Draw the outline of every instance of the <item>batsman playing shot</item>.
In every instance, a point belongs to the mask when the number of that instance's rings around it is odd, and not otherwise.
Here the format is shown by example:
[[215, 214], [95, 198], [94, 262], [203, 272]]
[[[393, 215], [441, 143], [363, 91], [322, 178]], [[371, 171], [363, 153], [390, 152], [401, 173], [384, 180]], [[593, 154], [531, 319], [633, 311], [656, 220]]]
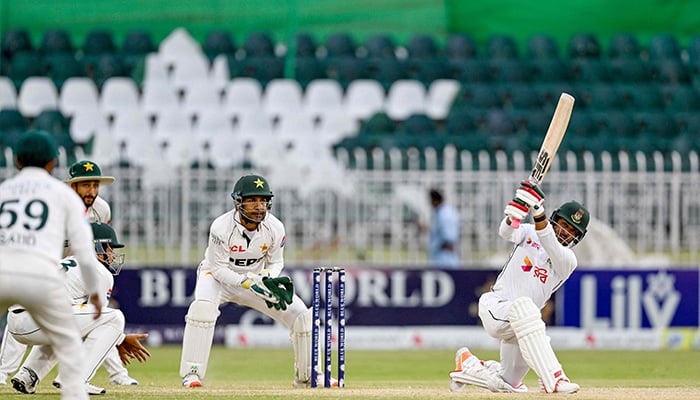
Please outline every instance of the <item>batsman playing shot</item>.
[[[500, 223], [499, 234], [502, 238], [514, 243], [514, 248], [499, 275], [490, 292], [484, 293], [479, 300], [479, 316], [487, 333], [500, 341], [500, 361], [481, 361], [465, 347], [459, 349], [455, 355], [456, 369], [449, 373], [451, 391], [460, 392], [467, 383], [498, 392], [510, 392], [523, 393], [529, 390], [521, 381], [531, 368], [539, 378], [541, 392], [550, 393], [576, 393], [580, 385], [569, 381], [551, 346], [540, 311], [555, 291], [561, 287], [577, 266], [577, 259], [572, 249], [585, 235], [590, 219], [589, 211], [577, 201], [569, 201], [553, 211], [549, 219], [545, 216], [544, 203], [545, 195], [537, 184], [527, 180], [522, 182], [505, 209], [505, 217]], [[512, 222], [526, 218], [531, 212], [535, 224], [523, 223], [516, 228]]]
[[289, 329], [295, 360], [293, 386], [298, 387], [310, 386], [311, 370], [311, 311], [294, 292], [294, 286], [289, 277], [279, 275], [284, 267], [283, 254], [285, 242], [285, 229], [283, 223], [269, 212], [273, 195], [267, 180], [259, 175], [245, 175], [236, 182], [232, 191], [233, 209], [215, 219], [210, 228], [208, 246], [198, 268], [194, 297], [186, 315], [180, 369], [183, 387], [200, 387], [205, 377], [220, 305], [229, 302], [257, 310]]

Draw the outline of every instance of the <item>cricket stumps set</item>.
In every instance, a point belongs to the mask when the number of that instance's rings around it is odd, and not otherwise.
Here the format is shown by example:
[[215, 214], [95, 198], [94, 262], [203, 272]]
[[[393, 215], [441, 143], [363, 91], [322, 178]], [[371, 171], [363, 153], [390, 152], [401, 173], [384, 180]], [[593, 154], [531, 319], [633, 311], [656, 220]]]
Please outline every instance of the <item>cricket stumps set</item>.
[[[344, 387], [345, 377], [345, 269], [333, 267], [321, 267], [313, 269], [312, 330], [312, 336], [311, 363], [312, 367], [311, 388], [318, 387], [318, 373], [324, 373], [323, 387], [331, 387], [332, 365], [333, 303], [333, 274], [337, 274], [337, 370], [337, 381], [338, 387]], [[322, 296], [325, 300], [324, 315], [324, 354], [323, 370], [319, 361], [320, 352], [321, 308]], [[325, 295], [321, 295], [321, 281], [324, 281]]]

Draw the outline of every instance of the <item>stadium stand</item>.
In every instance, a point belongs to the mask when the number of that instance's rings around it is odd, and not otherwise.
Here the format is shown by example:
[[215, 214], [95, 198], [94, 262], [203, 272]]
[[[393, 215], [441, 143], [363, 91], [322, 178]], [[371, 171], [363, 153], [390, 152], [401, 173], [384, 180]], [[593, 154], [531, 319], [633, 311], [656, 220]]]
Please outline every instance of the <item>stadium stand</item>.
[[[123, 113], [139, 110], [152, 124], [175, 110], [197, 120], [205, 110], [217, 110], [231, 120], [230, 133], [248, 125], [251, 116], [264, 112], [277, 134], [295, 130], [287, 116], [296, 112], [312, 118], [314, 125], [305, 129], [312, 132], [322, 128], [338, 143], [342, 134], [364, 136], [352, 128], [380, 112], [396, 123], [418, 116], [430, 118], [436, 134], [419, 140], [404, 132], [385, 140], [361, 139], [358, 145], [363, 148], [443, 148], [446, 143], [462, 148], [477, 149], [479, 145], [492, 152], [502, 147], [508, 131], [515, 136], [512, 142], [531, 149], [533, 137], [545, 130], [547, 118], [561, 91], [569, 91], [577, 97], [577, 110], [588, 111], [596, 123], [591, 131], [582, 132], [592, 150], [602, 149], [608, 132], [622, 132], [631, 139], [608, 140], [617, 143], [609, 148], [668, 152], [692, 134], [685, 115], [700, 108], [700, 95], [694, 85], [697, 73], [697, 40], [691, 40], [685, 49], [672, 34], [659, 34], [651, 37], [646, 48], [633, 33], [619, 32], [608, 36], [606, 49], [593, 33], [572, 34], [564, 52], [550, 34], [529, 35], [520, 46], [512, 36], [501, 34], [488, 36], [481, 45], [467, 33], [454, 32], [446, 36], [443, 44], [430, 34], [416, 33], [402, 42], [387, 34], [368, 35], [363, 41], [346, 32], [335, 32], [318, 41], [312, 33], [298, 32], [293, 43], [276, 42], [270, 33], [259, 31], [244, 36], [237, 47], [232, 34], [224, 30], [210, 30], [199, 43], [185, 29], [178, 29], [156, 44], [147, 31], [128, 31], [120, 47], [109, 30], [97, 28], [86, 33], [81, 47], [62, 29], [46, 30], [35, 48], [25, 30], [13, 29], [3, 35], [2, 107], [16, 108], [29, 120], [44, 110], [57, 110], [67, 117], [76, 116], [67, 129], [73, 142], [86, 150], [106, 124], [86, 117], [98, 107], [107, 119], [107, 127]], [[631, 131], [617, 122], [622, 111], [639, 123]], [[50, 95], [32, 96], [31, 88], [39, 78]], [[465, 131], [487, 135], [489, 141], [457, 138]], [[668, 139], [654, 141], [644, 129]], [[674, 124], [658, 116], [665, 112], [673, 116]], [[582, 144], [571, 144], [579, 155], [584, 148]], [[289, 44], [297, 57], [288, 60], [289, 52]], [[196, 123], [191, 132], [201, 132]], [[287, 62], [293, 63], [291, 71], [285, 67]], [[254, 133], [245, 127], [247, 138]], [[340, 119], [342, 128], [332, 125]]]

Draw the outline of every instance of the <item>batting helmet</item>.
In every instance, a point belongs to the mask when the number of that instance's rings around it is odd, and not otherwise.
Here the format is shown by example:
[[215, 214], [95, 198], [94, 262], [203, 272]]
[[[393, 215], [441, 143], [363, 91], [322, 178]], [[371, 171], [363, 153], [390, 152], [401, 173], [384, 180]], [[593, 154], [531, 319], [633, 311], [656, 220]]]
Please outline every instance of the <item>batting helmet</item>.
[[563, 204], [558, 208], [554, 210], [549, 220], [554, 224], [556, 224], [557, 219], [560, 218], [564, 220], [577, 230], [578, 234], [573, 244], [577, 243], [585, 236], [590, 220], [590, 213], [583, 205], [576, 201], [570, 201]]
[[266, 198], [267, 202], [267, 210], [271, 209], [271, 198], [274, 196], [266, 179], [259, 175], [252, 174], [243, 176], [237, 181], [231, 194], [236, 210], [246, 219], [253, 222], [261, 222], [265, 217], [267, 213], [251, 212], [246, 211], [243, 207], [243, 200], [248, 197], [257, 196]]
[[96, 222], [90, 224], [93, 232], [95, 247], [96, 252], [101, 263], [114, 275], [118, 275], [124, 263], [124, 254], [116, 252], [112, 249], [123, 248], [124, 244], [119, 243], [117, 237], [116, 233], [110, 225], [104, 223]]

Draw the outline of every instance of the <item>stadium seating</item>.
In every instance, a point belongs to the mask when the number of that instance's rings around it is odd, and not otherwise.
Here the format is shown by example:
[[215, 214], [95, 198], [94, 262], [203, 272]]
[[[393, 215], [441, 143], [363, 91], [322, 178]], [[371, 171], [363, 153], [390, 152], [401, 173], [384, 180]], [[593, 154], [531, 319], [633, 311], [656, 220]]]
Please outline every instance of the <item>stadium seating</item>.
[[[385, 114], [401, 133], [380, 139], [361, 138], [359, 145], [368, 148], [400, 148], [406, 160], [406, 149], [444, 148], [446, 136], [459, 148], [512, 151], [515, 147], [530, 148], [545, 129], [560, 93], [564, 90], [577, 96], [576, 115], [586, 113], [594, 123], [586, 124], [582, 115], [573, 120], [571, 130], [579, 130], [586, 141], [569, 145], [578, 154], [587, 143], [591, 149], [609, 148], [670, 151], [698, 133], [691, 113], [700, 111], [700, 93], [696, 88], [700, 74], [700, 35], [683, 47], [675, 37], [664, 33], [650, 36], [644, 45], [631, 33], [619, 32], [608, 37], [605, 48], [597, 36], [584, 32], [572, 35], [564, 49], [548, 34], [533, 34], [520, 46], [511, 35], [495, 35], [477, 40], [465, 32], [452, 32], [443, 39], [418, 32], [402, 41], [389, 34], [375, 33], [360, 41], [348, 32], [335, 32], [318, 41], [311, 33], [298, 32], [291, 50], [289, 41], [276, 41], [269, 32], [254, 32], [234, 39], [232, 32], [219, 30], [208, 32], [200, 43], [182, 29], [177, 29], [157, 44], [146, 30], [128, 32], [119, 47], [110, 31], [98, 28], [88, 32], [79, 47], [65, 29], [46, 30], [35, 47], [26, 31], [15, 29], [3, 33], [0, 90], [0, 107], [19, 110], [30, 122], [45, 110], [59, 111], [64, 117], [73, 117], [67, 130], [76, 144], [89, 149], [90, 138], [99, 136], [125, 113], [139, 111], [157, 125], [160, 117], [178, 112], [198, 120], [205, 110], [219, 111], [230, 126], [226, 131], [252, 135], [255, 116], [267, 118], [263, 132], [291, 132], [294, 112], [298, 122], [311, 117], [314, 132], [324, 131], [323, 144], [341, 140], [341, 134], [364, 136], [356, 128], [377, 114]], [[406, 127], [432, 127], [434, 135], [408, 135]], [[40, 96], [33, 88], [39, 77], [44, 88]], [[87, 117], [99, 111], [104, 119]], [[625, 139], [610, 139], [612, 131]], [[398, 87], [411, 87], [410, 92], [401, 92]], [[511, 141], [503, 140], [509, 132], [514, 135]], [[196, 123], [191, 132], [202, 132]], [[657, 134], [664, 140], [650, 140]], [[282, 81], [288, 89], [277, 88]]]
[[46, 109], [58, 109], [58, 91], [54, 83], [50, 78], [39, 76], [32, 76], [24, 80], [18, 94], [17, 103], [19, 111], [25, 116], [30, 117], [36, 117], [42, 111]]

